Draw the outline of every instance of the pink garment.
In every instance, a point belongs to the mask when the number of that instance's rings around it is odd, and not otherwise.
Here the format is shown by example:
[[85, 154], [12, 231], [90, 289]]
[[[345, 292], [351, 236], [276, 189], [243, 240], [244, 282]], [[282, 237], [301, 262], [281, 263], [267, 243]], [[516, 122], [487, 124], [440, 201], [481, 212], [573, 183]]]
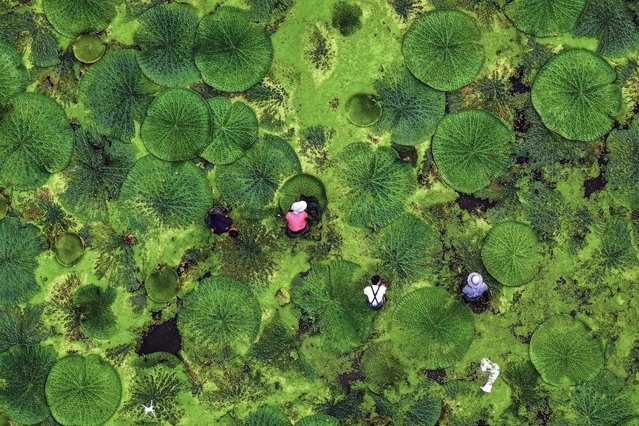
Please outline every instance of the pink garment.
[[287, 221], [289, 229], [294, 232], [298, 232], [302, 230], [306, 227], [306, 219], [308, 214], [304, 211], [298, 214], [294, 214], [293, 212], [288, 212], [285, 217]]

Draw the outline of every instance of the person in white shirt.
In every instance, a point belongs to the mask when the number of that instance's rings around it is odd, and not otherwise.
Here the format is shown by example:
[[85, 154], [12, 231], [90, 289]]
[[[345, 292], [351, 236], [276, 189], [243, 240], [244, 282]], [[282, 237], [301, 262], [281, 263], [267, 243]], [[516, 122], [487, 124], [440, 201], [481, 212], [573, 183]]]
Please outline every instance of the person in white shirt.
[[485, 385], [480, 388], [485, 392], [490, 393], [492, 389], [492, 387], [500, 373], [500, 368], [497, 364], [492, 362], [487, 358], [482, 358], [481, 363], [481, 371], [488, 374], [488, 379]]
[[376, 275], [371, 278], [371, 285], [364, 287], [364, 294], [367, 296], [369, 305], [372, 309], [377, 310], [381, 309], [386, 301], [385, 293], [387, 289], [387, 285], [381, 280], [380, 276]]

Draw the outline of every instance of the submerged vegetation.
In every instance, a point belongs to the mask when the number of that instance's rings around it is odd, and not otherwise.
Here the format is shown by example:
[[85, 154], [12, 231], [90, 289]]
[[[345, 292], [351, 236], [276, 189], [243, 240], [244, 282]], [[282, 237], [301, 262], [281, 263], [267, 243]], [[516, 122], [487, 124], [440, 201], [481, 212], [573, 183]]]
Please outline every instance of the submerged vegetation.
[[[639, 0], [0, 0], [0, 424], [49, 425], [396, 426], [636, 426], [639, 422], [639, 118]], [[387, 287], [383, 296], [368, 301], [363, 289], [379, 278]], [[307, 218], [298, 215], [303, 200]], [[479, 274], [486, 287], [471, 280]]]

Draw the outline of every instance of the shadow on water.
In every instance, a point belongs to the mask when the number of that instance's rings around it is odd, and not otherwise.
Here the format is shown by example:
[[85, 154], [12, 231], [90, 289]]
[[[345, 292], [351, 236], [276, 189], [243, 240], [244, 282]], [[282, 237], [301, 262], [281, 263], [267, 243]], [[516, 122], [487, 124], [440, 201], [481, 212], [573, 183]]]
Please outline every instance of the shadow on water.
[[172, 318], [162, 323], [151, 327], [143, 336], [142, 343], [137, 352], [140, 355], [146, 355], [157, 352], [166, 352], [177, 355], [181, 348], [181, 336], [177, 327], [177, 318]]
[[607, 182], [605, 175], [605, 167], [607, 163], [607, 150], [605, 147], [601, 152], [598, 159], [599, 167], [600, 171], [597, 177], [585, 180], [584, 185], [584, 194], [585, 198], [589, 198], [594, 192], [602, 190], [606, 186]]
[[485, 213], [487, 210], [495, 205], [495, 203], [488, 200], [475, 197], [469, 194], [459, 194], [459, 195], [456, 201], [460, 208], [469, 212], [480, 212]]

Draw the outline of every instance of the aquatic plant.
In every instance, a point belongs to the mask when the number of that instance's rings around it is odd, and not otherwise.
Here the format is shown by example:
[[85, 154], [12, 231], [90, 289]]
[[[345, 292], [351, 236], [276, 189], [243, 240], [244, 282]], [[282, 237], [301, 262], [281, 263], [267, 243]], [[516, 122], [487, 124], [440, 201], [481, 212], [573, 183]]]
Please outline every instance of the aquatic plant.
[[118, 286], [123, 285], [127, 290], [131, 291], [136, 288], [138, 284], [136, 280], [135, 273], [136, 265], [133, 250], [133, 246], [135, 239], [131, 234], [125, 233], [119, 233], [115, 231], [110, 223], [100, 223], [95, 226], [91, 234], [92, 242], [92, 246], [98, 253], [98, 257], [95, 262], [94, 267], [97, 278], [106, 277], [112, 285]]
[[268, 21], [280, 16], [289, 10], [294, 4], [294, 0], [243, 0], [248, 4], [253, 15], [260, 21]]
[[605, 167], [606, 177], [607, 181], [606, 190], [614, 194], [614, 201], [620, 203], [628, 205], [631, 208], [639, 208], [639, 165], [636, 160], [639, 156], [639, 120], [635, 120], [627, 130], [613, 130], [607, 139], [608, 157], [608, 162]]
[[471, 83], [478, 75], [483, 67], [485, 56], [485, 49], [480, 43], [481, 32], [475, 19], [463, 12], [456, 10], [435, 10], [421, 16], [415, 20], [404, 37], [402, 45], [402, 51], [406, 65], [411, 72], [421, 81], [438, 90], [447, 91], [456, 90]]
[[42, 5], [45, 14], [50, 23], [59, 33], [69, 37], [74, 37], [82, 33], [95, 32], [99, 32], [105, 29], [116, 16], [116, 6], [119, 0], [43, 0]]
[[371, 331], [370, 317], [371, 311], [365, 301], [361, 286], [355, 279], [359, 269], [359, 265], [346, 261], [339, 260], [324, 264], [320, 263], [313, 265], [308, 275], [294, 282], [291, 293], [292, 301], [309, 317], [316, 318], [321, 331], [320, 336], [325, 346], [331, 350], [340, 353], [346, 352], [356, 347], [366, 340]]
[[123, 405], [121, 410], [127, 418], [140, 422], [148, 421], [149, 415], [144, 413], [142, 406], [148, 406], [152, 401], [155, 413], [154, 418], [161, 422], [166, 422], [173, 425], [178, 424], [183, 417], [185, 412], [180, 399], [181, 393], [188, 388], [174, 369], [164, 365], [157, 365], [149, 368], [137, 369], [127, 390], [129, 397]]
[[439, 242], [435, 233], [429, 225], [414, 215], [406, 213], [384, 228], [377, 234], [373, 238], [370, 255], [382, 261], [380, 266], [391, 282], [405, 283], [414, 281], [426, 276], [433, 266], [433, 258], [439, 246]]
[[349, 121], [353, 124], [360, 127], [366, 127], [374, 125], [380, 118], [382, 114], [382, 108], [375, 95], [373, 95], [362, 93], [358, 93], [353, 95], [347, 100], [345, 110]]
[[555, 36], [563, 32], [569, 32], [573, 30], [577, 24], [588, 2], [587, 0], [514, 0], [506, 5], [504, 11], [507, 16], [514, 24], [518, 29], [526, 33], [541, 37]]
[[363, 12], [360, 6], [356, 4], [349, 3], [345, 1], [339, 1], [333, 5], [331, 22], [333, 27], [339, 31], [342, 36], [347, 36], [351, 35], [360, 29], [361, 29], [362, 25], [361, 19]]
[[386, 226], [402, 214], [406, 198], [410, 196], [416, 188], [414, 173], [410, 165], [399, 160], [396, 152], [390, 147], [373, 148], [369, 143], [359, 142], [349, 145], [341, 151], [335, 163], [336, 175], [344, 190], [339, 194], [338, 203], [345, 216], [346, 221], [353, 226], [364, 227], [381, 227]]
[[229, 7], [222, 7], [207, 15], [201, 20], [197, 32], [195, 46], [195, 62], [200, 71], [205, 82], [218, 90], [229, 92], [238, 92], [246, 90], [253, 86], [266, 74], [270, 67], [273, 54], [273, 47], [269, 36], [263, 28], [251, 22], [249, 14], [237, 8]]
[[225, 97], [216, 97], [207, 100], [212, 113], [211, 132], [208, 141], [208, 145], [201, 154], [202, 158], [214, 164], [229, 164], [234, 162], [244, 154], [258, 139], [258, 123], [256, 115], [251, 107], [240, 101], [233, 102]]
[[326, 209], [328, 202], [324, 185], [321, 180], [311, 175], [303, 173], [290, 178], [281, 186], [279, 193], [279, 206], [282, 211], [288, 211], [293, 203], [300, 200], [303, 197], [312, 197], [316, 199], [321, 209]]
[[544, 397], [544, 394], [540, 386], [541, 381], [541, 377], [531, 362], [527, 358], [525, 361], [513, 362], [508, 363], [503, 370], [503, 376], [512, 392], [513, 405], [517, 412], [524, 411], [519, 408], [523, 408], [529, 417], [536, 415], [538, 410], [542, 410], [546, 412], [550, 411], [548, 404]]
[[35, 270], [37, 266], [37, 258], [43, 250], [41, 234], [38, 228], [29, 224], [23, 224], [16, 218], [5, 218], [0, 223], [0, 305], [13, 305], [27, 301], [40, 289], [35, 277]]
[[44, 184], [50, 173], [58, 172], [64, 169], [71, 159], [74, 144], [70, 126], [63, 110], [55, 101], [47, 97], [30, 93], [25, 93], [13, 97], [8, 103], [6, 112], [0, 120], [0, 184], [23, 190], [34, 189]]
[[285, 325], [278, 314], [262, 330], [260, 337], [251, 350], [251, 355], [256, 359], [269, 365], [273, 365], [279, 368], [286, 369], [291, 367], [291, 354], [295, 349], [297, 345], [292, 334], [290, 328]]
[[20, 57], [14, 48], [10, 45], [0, 40], [0, 110], [3, 109], [11, 97], [25, 91], [28, 81], [28, 73], [23, 65]]
[[532, 182], [530, 186], [529, 192], [522, 196], [522, 209], [530, 221], [533, 228], [541, 241], [553, 245], [561, 230], [562, 206], [565, 206], [565, 200], [563, 196], [559, 191], [552, 189], [540, 182]]
[[244, 426], [291, 426], [292, 424], [284, 412], [278, 409], [270, 407], [262, 407], [250, 414], [243, 423]]
[[376, 125], [378, 129], [391, 132], [391, 141], [396, 144], [412, 146], [425, 142], [434, 134], [440, 120], [444, 117], [445, 103], [445, 94], [431, 88], [427, 85], [422, 83], [406, 70], [402, 72], [388, 73], [385, 77], [375, 82], [375, 89], [378, 94], [379, 102], [382, 106], [382, 114], [380, 120]]
[[203, 223], [203, 219], [212, 202], [211, 190], [205, 175], [192, 163], [184, 162], [168, 163], [148, 155], [138, 160], [130, 171], [121, 188], [118, 200], [118, 208], [124, 215], [123, 219], [129, 226], [131, 230], [144, 231], [150, 228], [185, 228], [196, 223]]
[[339, 426], [339, 420], [334, 417], [322, 414], [315, 414], [313, 415], [307, 416], [301, 419], [295, 423], [295, 426]]
[[178, 327], [184, 339], [189, 342], [192, 348], [198, 348], [215, 356], [229, 350], [241, 354], [245, 354], [256, 338], [260, 329], [261, 315], [260, 303], [247, 286], [231, 278], [220, 276], [215, 276], [201, 281], [197, 289], [191, 294], [185, 298], [183, 307], [178, 318]]
[[448, 114], [440, 123], [434, 136], [432, 148], [434, 160], [443, 179], [455, 190], [466, 193], [472, 193], [487, 187], [491, 181], [502, 175], [512, 162], [511, 146], [513, 139], [513, 133], [500, 119], [483, 110], [464, 110], [459, 112]]
[[396, 395], [392, 401], [383, 396], [383, 394], [371, 394], [382, 414], [389, 416], [393, 423], [402, 426], [422, 425], [427, 426], [435, 426], [442, 412], [442, 401], [433, 395], [432, 389], [428, 383], [421, 383], [416, 386], [412, 392], [400, 396], [399, 399]]
[[69, 166], [60, 175], [67, 186], [60, 196], [60, 200], [64, 207], [80, 219], [91, 221], [107, 218], [107, 203], [116, 198], [123, 182], [134, 163], [134, 147], [129, 144], [124, 144], [116, 140], [112, 141], [106, 141], [98, 135], [80, 129], [75, 131], [75, 150]]
[[177, 295], [179, 288], [179, 278], [174, 269], [165, 266], [160, 269], [157, 269], [152, 272], [146, 277], [144, 285], [148, 295], [151, 299], [159, 303], [165, 303], [170, 301]]
[[533, 229], [528, 225], [511, 220], [507, 220], [496, 225], [489, 232], [482, 247], [481, 254], [483, 263], [490, 274], [504, 286], [519, 286], [531, 281], [538, 273], [543, 259], [542, 248]]
[[65, 232], [57, 236], [55, 243], [56, 260], [63, 266], [71, 266], [80, 261], [84, 252], [84, 242], [80, 236], [73, 232]]
[[16, 306], [0, 306], [0, 353], [5, 352], [15, 346], [22, 345], [35, 345], [42, 341], [48, 337], [48, 333], [44, 330], [41, 318], [43, 311], [43, 305], [27, 305], [23, 308]]
[[45, 389], [46, 399], [54, 419], [61, 424], [95, 426], [102, 425], [110, 419], [119, 407], [122, 395], [122, 387], [119, 374], [109, 363], [103, 360], [97, 355], [82, 356], [78, 355], [69, 355], [57, 360], [48, 376]]
[[103, 134], [120, 138], [124, 141], [131, 139], [135, 133], [135, 122], [142, 122], [148, 107], [156, 90], [155, 86], [144, 76], [137, 62], [136, 53], [132, 50], [112, 50], [88, 70], [81, 80], [80, 97], [98, 131]]
[[581, 49], [573, 49], [557, 55], [547, 63], [537, 75], [531, 94], [532, 103], [546, 126], [551, 130], [568, 139], [587, 141], [595, 140], [610, 131], [621, 104], [621, 92], [619, 86], [614, 83], [617, 77], [613, 68], [601, 57], [595, 53]]
[[632, 224], [627, 218], [620, 216], [613, 216], [604, 223], [600, 230], [601, 246], [596, 253], [596, 262], [605, 270], [629, 268], [637, 265], [639, 261], [632, 240]]
[[603, 348], [601, 343], [584, 323], [567, 315], [554, 315], [539, 325], [532, 335], [529, 352], [531, 361], [545, 382], [555, 386], [574, 386], [588, 381], [595, 377], [602, 369], [604, 360]]
[[167, 89], [154, 99], [147, 110], [146, 117], [141, 128], [141, 138], [149, 152], [160, 159], [167, 161], [177, 161], [194, 159], [207, 145], [211, 119], [210, 110], [205, 100], [195, 92], [185, 89]]
[[360, 363], [361, 371], [364, 376], [364, 381], [371, 391], [377, 393], [382, 393], [385, 389], [394, 387], [402, 380], [406, 378], [406, 373], [399, 359], [393, 354], [391, 342], [382, 342], [371, 345], [363, 354]]
[[18, 345], [0, 355], [0, 380], [4, 385], [0, 390], [0, 407], [4, 414], [8, 415], [12, 421], [27, 424], [35, 424], [43, 421], [50, 415], [45, 396], [45, 385], [49, 372], [54, 364], [57, 357], [56, 351], [51, 346], [32, 346]]
[[227, 202], [240, 205], [247, 210], [249, 217], [257, 217], [262, 210], [273, 201], [276, 192], [285, 177], [301, 172], [300, 163], [296, 153], [286, 140], [276, 136], [267, 135], [247, 150], [245, 154], [232, 164], [218, 166], [215, 171], [215, 184], [223, 199]]
[[49, 67], [60, 63], [59, 51], [57, 39], [51, 30], [51, 26], [47, 25], [43, 15], [34, 13], [26, 13], [25, 17], [29, 23], [31, 39], [30, 50], [30, 59], [33, 64], [38, 67]]
[[111, 307], [115, 301], [117, 294], [114, 288], [108, 287], [104, 288], [93, 284], [89, 284], [79, 288], [74, 294], [72, 300], [76, 314], [79, 315], [80, 329], [88, 336], [98, 339], [107, 339], [113, 335], [117, 329], [117, 319]]
[[474, 321], [472, 312], [467, 306], [462, 304], [441, 288], [432, 287], [419, 289], [409, 293], [398, 302], [392, 315], [390, 336], [394, 346], [394, 351], [398, 358], [420, 368], [435, 369], [449, 367], [462, 358], [467, 351], [474, 338]]
[[328, 165], [328, 157], [327, 146], [336, 133], [335, 129], [322, 126], [313, 126], [302, 130], [299, 145], [302, 155], [307, 157], [319, 170], [324, 170]]
[[95, 34], [82, 34], [74, 42], [72, 47], [73, 55], [78, 61], [89, 64], [95, 63], [102, 57], [106, 50], [106, 45], [100, 36]]
[[195, 36], [199, 21], [196, 9], [192, 6], [180, 3], [175, 3], [152, 8], [138, 18], [139, 25], [134, 35], [134, 42], [141, 50], [137, 56], [139, 65], [145, 75], [151, 80], [158, 84], [169, 87], [182, 87], [187, 86], [199, 79], [200, 75], [195, 63], [194, 52]]
[[621, 57], [630, 51], [637, 49], [639, 46], [639, 30], [633, 21], [632, 16], [628, 9], [627, 2], [620, 0], [602, 0], [594, 2], [589, 2], [574, 31], [574, 34], [579, 36], [594, 37], [598, 39], [597, 51], [604, 56], [616, 58]]

